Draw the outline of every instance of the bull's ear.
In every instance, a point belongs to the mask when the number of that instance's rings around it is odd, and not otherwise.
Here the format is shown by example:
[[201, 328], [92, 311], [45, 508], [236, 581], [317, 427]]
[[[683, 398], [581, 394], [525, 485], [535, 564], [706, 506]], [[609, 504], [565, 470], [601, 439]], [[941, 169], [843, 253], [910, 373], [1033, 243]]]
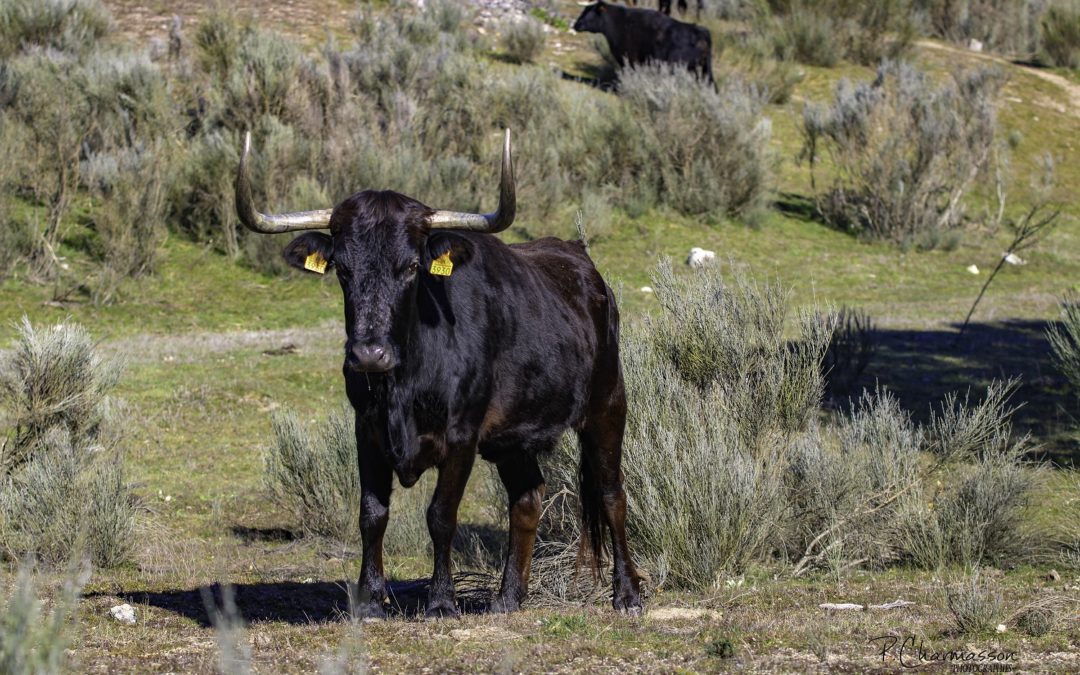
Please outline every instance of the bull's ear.
[[450, 231], [436, 232], [427, 239], [426, 254], [425, 259], [421, 261], [422, 267], [425, 271], [430, 271], [432, 261], [439, 259], [445, 254], [449, 254], [449, 258], [454, 270], [460, 269], [468, 264], [474, 256], [475, 251], [472, 243], [466, 238]]
[[306, 271], [323, 275], [332, 266], [333, 240], [329, 235], [317, 232], [308, 232], [299, 236], [287, 245], [283, 251], [283, 257], [290, 266]]

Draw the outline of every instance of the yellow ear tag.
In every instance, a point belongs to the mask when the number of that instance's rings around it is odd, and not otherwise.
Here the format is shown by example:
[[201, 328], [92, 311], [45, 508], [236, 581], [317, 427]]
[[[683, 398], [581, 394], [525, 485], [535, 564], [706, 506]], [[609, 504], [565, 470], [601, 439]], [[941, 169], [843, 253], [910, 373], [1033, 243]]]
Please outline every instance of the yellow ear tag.
[[320, 274], [325, 274], [326, 269], [328, 262], [318, 250], [308, 255], [305, 260], [304, 265], [304, 269]]
[[433, 260], [429, 271], [432, 275], [445, 276], [450, 276], [453, 269], [453, 264], [451, 260], [449, 250], [437, 259]]

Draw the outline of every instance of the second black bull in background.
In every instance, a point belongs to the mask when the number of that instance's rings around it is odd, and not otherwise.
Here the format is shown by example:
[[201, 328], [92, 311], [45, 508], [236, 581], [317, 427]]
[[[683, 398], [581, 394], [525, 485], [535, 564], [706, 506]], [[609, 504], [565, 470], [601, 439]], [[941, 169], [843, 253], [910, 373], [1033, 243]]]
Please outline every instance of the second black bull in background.
[[621, 6], [601, 1], [585, 5], [573, 27], [576, 31], [602, 34], [606, 39], [613, 57], [620, 66], [637, 65], [655, 61], [683, 66], [712, 82], [711, 56], [711, 35], [705, 27], [679, 21], [654, 10]]
[[500, 591], [492, 610], [515, 611], [525, 597], [545, 487], [537, 456], [552, 449], [568, 428], [577, 432], [581, 445], [580, 494], [586, 545], [599, 565], [602, 524], [610, 531], [614, 564], [612, 606], [635, 614], [641, 611], [639, 576], [629, 553], [625, 531], [626, 501], [620, 464], [627, 406], [619, 354], [619, 316], [614, 297], [581, 243], [550, 238], [508, 246], [492, 235], [511, 226], [517, 209], [509, 130], [504, 139], [499, 207], [491, 215], [436, 210], [397, 192], [366, 190], [352, 195], [332, 209], [276, 215], [261, 214], [254, 208], [247, 164], [251, 135], [246, 140], [236, 183], [236, 204], [241, 223], [259, 233], [328, 229], [299, 235], [283, 252], [288, 263], [320, 275], [334, 268], [344, 294], [346, 337], [344, 371], [347, 394], [355, 410], [361, 491], [362, 560], [357, 611], [360, 616], [385, 616], [387, 597], [383, 563], [383, 537], [388, 521], [393, 473], [404, 487], [412, 487], [427, 468], [438, 468], [438, 480], [426, 518], [433, 543], [434, 566], [427, 607], [428, 616], [452, 616], [458, 613], [449, 563], [458, 510], [477, 453], [495, 465], [509, 496], [509, 547]]

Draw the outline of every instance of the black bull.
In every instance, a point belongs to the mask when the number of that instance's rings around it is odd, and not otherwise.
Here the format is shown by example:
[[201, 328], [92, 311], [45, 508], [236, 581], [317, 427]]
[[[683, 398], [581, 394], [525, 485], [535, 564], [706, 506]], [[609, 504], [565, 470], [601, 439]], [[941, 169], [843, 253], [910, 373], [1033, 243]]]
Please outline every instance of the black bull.
[[397, 192], [368, 190], [354, 194], [331, 210], [275, 215], [260, 214], [252, 204], [246, 145], [237, 179], [237, 210], [244, 225], [260, 233], [329, 228], [329, 234], [310, 232], [297, 237], [283, 252], [289, 264], [321, 273], [333, 267], [344, 293], [346, 337], [344, 373], [347, 394], [355, 410], [361, 494], [362, 563], [359, 583], [360, 616], [385, 616], [386, 589], [383, 565], [383, 536], [388, 522], [393, 472], [405, 488], [413, 485], [425, 469], [436, 467], [439, 477], [426, 517], [433, 544], [434, 566], [427, 607], [428, 616], [457, 615], [450, 560], [458, 508], [477, 453], [495, 465], [509, 496], [509, 545], [500, 591], [492, 610], [515, 611], [525, 597], [545, 486], [537, 456], [552, 449], [567, 429], [575, 429], [581, 443], [580, 491], [585, 542], [598, 561], [602, 548], [601, 523], [612, 535], [614, 608], [640, 612], [639, 577], [628, 550], [625, 532], [626, 503], [620, 466], [626, 407], [618, 344], [619, 318], [614, 297], [580, 243], [551, 238], [508, 246], [490, 234], [510, 226], [515, 212], [514, 178], [507, 131], [499, 209], [488, 215], [438, 211]]
[[706, 28], [676, 20], [657, 11], [616, 5], [601, 1], [586, 5], [573, 26], [575, 31], [597, 33], [605, 37], [613, 57], [620, 66], [636, 65], [656, 61], [682, 66], [713, 82], [711, 36]]

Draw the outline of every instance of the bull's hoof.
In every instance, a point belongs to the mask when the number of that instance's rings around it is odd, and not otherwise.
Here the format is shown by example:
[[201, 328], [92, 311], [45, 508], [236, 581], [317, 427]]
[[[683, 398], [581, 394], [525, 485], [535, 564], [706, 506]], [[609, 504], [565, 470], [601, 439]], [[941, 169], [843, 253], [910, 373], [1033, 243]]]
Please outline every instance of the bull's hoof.
[[353, 618], [361, 620], [381, 620], [385, 619], [387, 615], [386, 610], [382, 604], [374, 602], [368, 602], [366, 603], [358, 603], [353, 609]]
[[428, 606], [425, 613], [425, 618], [432, 619], [458, 618], [460, 615], [456, 605], [451, 601], [441, 601], [429, 602]]
[[613, 598], [612, 604], [616, 611], [632, 616], [641, 616], [643, 613], [643, 605], [641, 601], [639, 593], [633, 590], [624, 592], [617, 592]]

